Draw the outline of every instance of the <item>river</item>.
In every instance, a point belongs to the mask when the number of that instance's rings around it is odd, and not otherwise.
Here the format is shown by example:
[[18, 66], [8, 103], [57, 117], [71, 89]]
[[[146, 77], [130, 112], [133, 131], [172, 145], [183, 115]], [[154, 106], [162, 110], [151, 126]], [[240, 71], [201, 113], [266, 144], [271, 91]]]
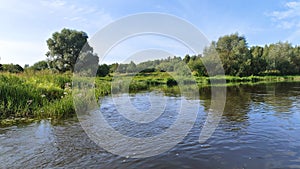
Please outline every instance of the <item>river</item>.
[[[225, 109], [218, 126], [212, 136], [205, 143], [199, 143], [199, 135], [209, 109], [210, 97], [210, 88], [201, 88], [199, 103], [200, 105], [197, 118], [192, 128], [187, 134], [182, 141], [169, 150], [158, 155], [145, 158], [133, 158], [115, 155], [100, 147], [89, 138], [77, 120], [69, 119], [54, 123], [48, 120], [44, 120], [30, 124], [0, 128], [0, 168], [108, 168], [202, 168], [207, 169], [222, 168], [226, 169], [259, 168], [300, 168], [300, 83], [283, 83], [231, 86], [227, 88], [227, 97]], [[129, 123], [121, 119], [116, 113], [112, 113], [115, 109], [108, 107], [112, 104], [109, 96], [103, 98], [103, 105], [99, 108], [112, 123], [111, 126], [121, 133], [134, 137], [150, 137], [149, 135], [159, 135], [175, 121], [171, 117], [176, 117], [176, 113], [172, 115], [173, 110], [178, 104], [180, 96], [149, 92], [142, 92], [128, 95], [132, 100], [133, 105], [142, 111], [150, 108], [149, 99], [150, 95], [156, 98], [155, 100], [169, 100], [165, 110], [171, 112], [168, 116], [161, 115], [159, 120], [146, 127], [142, 127], [138, 132], [131, 130]], [[125, 144], [124, 147], [114, 147], [118, 149], [127, 150]]]

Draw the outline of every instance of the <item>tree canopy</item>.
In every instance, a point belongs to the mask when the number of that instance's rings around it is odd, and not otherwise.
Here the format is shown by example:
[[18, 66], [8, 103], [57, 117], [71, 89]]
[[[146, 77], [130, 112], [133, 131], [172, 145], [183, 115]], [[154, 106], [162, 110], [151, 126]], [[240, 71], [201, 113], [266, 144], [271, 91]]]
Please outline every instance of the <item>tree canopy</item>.
[[45, 60], [37, 62], [28, 68], [31, 68], [29, 69], [38, 70], [36, 71], [44, 70], [49, 68], [47, 61], [43, 61]]
[[60, 32], [56, 32], [52, 34], [52, 37], [47, 40], [47, 43], [49, 51], [46, 54], [47, 58], [48, 56], [49, 67], [57, 70], [61, 72], [69, 71], [73, 71], [75, 66], [75, 64], [81, 53], [93, 53], [93, 48], [88, 45], [87, 41], [88, 37], [86, 33], [82, 31], [73, 30], [64, 28]]
[[8, 72], [13, 73], [20, 73], [24, 71], [24, 69], [18, 64], [1, 64], [0, 69], [0, 71]]

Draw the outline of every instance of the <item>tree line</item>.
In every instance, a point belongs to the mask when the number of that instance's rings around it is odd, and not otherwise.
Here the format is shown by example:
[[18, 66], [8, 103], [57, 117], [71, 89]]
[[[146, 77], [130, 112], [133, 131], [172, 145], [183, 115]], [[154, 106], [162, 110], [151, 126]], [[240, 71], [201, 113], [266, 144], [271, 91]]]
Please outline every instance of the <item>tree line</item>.
[[[158, 71], [179, 72], [183, 75], [191, 73], [182, 67], [187, 64], [193, 75], [198, 76], [219, 75], [223, 67], [226, 75], [237, 76], [266, 75], [300, 75], [300, 46], [294, 46], [290, 43], [286, 42], [279, 42], [262, 46], [253, 46], [249, 47], [245, 37], [237, 33], [220, 37], [217, 41], [213, 41], [209, 46], [205, 48], [202, 54], [194, 55], [187, 55], [183, 57], [176, 56], [155, 60], [138, 63], [131, 62], [126, 64], [120, 64], [116, 63], [108, 65], [106, 64], [98, 65], [99, 57], [93, 52], [93, 48], [87, 42], [88, 37], [86, 33], [82, 31], [73, 30], [65, 28], [59, 32], [55, 32], [47, 41], [49, 51], [46, 53], [47, 59], [36, 63], [26, 69], [40, 70], [49, 69], [59, 72], [74, 71], [76, 61], [80, 60], [79, 65], [86, 66], [90, 66], [99, 69], [95, 73], [99, 76], [105, 76], [115, 72], [121, 73], [150, 72]], [[19, 65], [7, 64], [5, 65], [0, 65], [0, 71], [8, 71], [16, 73], [24, 71]], [[222, 65], [217, 64], [218, 58], [220, 58]], [[210, 66], [210, 72], [208, 73], [206, 66]]]
[[211, 71], [209, 75], [216, 75], [220, 74], [221, 67], [217, 62], [217, 57], [219, 57], [222, 63], [222, 66], [226, 75], [237, 76], [244, 76], [259, 75], [263, 76], [268, 75], [300, 75], [300, 46], [294, 46], [287, 42], [279, 42], [263, 46], [254, 46], [248, 47], [246, 38], [236, 33], [220, 37], [216, 42], [213, 41], [209, 46], [205, 48], [203, 54], [195, 55], [187, 55], [182, 58], [177, 56], [171, 57], [164, 59], [144, 62], [137, 64], [133, 62], [126, 64], [122, 64], [111, 66], [110, 72], [116, 71], [122, 73], [130, 73], [138, 71], [167, 71], [171, 72], [175, 71], [183, 74], [187, 74], [190, 72], [182, 72], [186, 69], [182, 69], [182, 62], [188, 65], [193, 75], [200, 76], [209, 76], [208, 72], [205, 66], [209, 66]]

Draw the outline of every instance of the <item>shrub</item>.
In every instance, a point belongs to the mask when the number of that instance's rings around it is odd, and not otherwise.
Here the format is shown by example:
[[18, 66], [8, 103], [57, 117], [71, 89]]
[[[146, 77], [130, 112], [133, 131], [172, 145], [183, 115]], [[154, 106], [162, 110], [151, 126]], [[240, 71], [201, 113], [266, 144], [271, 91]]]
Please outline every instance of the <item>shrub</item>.
[[177, 85], [177, 81], [172, 78], [168, 78], [167, 81], [167, 86], [170, 87]]

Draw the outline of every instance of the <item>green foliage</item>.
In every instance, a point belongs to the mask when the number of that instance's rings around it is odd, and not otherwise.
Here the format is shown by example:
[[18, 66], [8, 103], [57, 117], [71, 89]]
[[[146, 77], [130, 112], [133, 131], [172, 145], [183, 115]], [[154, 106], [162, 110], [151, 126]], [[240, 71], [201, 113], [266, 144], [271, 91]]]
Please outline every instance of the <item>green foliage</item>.
[[[66, 95], [71, 93], [70, 86], [70, 76], [68, 75], [51, 74], [46, 72], [36, 73], [15, 75], [7, 73], [0, 74], [0, 94], [1, 98], [0, 103], [0, 119], [11, 118], [24, 118], [22, 117], [31, 118], [38, 117], [38, 113], [40, 108], [53, 103], [59, 100]], [[63, 101], [59, 103], [64, 104]]]
[[[212, 76], [222, 74], [222, 66], [225, 72], [225, 75], [245, 77], [243, 76], [273, 74], [274, 73], [268, 73], [276, 70], [279, 75], [293, 75], [300, 74], [300, 47], [290, 45], [292, 44], [279, 42], [274, 44], [266, 45], [264, 47], [254, 46], [249, 48], [245, 37], [241, 36], [237, 33], [220, 37], [217, 42], [212, 42], [210, 46], [206, 47], [202, 55], [193, 55], [195, 56], [186, 55], [183, 59], [175, 56], [159, 60], [148, 61], [137, 64], [131, 61], [129, 64], [120, 64], [116, 63], [109, 65], [104, 64], [99, 66], [94, 63], [98, 63], [98, 57], [93, 54], [93, 49], [87, 43], [87, 37], [85, 33], [74, 30], [64, 29], [60, 32], [55, 32], [50, 39], [47, 40], [49, 51], [47, 55], [49, 58], [49, 63], [50, 67], [63, 72], [68, 70], [73, 71], [76, 60], [79, 60], [78, 66], [78, 70], [84, 69], [85, 76], [97, 74], [100, 78], [114, 72], [121, 73], [128, 73], [149, 72], [149, 70], [153, 70], [171, 72], [179, 72], [183, 75], [187, 75], [191, 73], [196, 76]], [[33, 66], [37, 70], [42, 69], [39, 67], [46, 67], [45, 63], [43, 62]], [[184, 71], [183, 66], [187, 64], [192, 72]], [[219, 58], [220, 58], [223, 65], [219, 64]], [[82, 53], [79, 52], [83, 48]]]
[[29, 68], [35, 70], [37, 71], [44, 70], [49, 68], [47, 61], [40, 61], [36, 63]]
[[76, 74], [80, 74], [81, 76], [92, 77], [96, 75], [97, 73], [98, 67], [99, 57], [91, 52], [83, 52], [82, 54], [81, 52], [78, 58], [75, 66], [74, 71]]
[[110, 65], [109, 66], [109, 73], [117, 72], [116, 71], [119, 65], [118, 63], [114, 63]]
[[[89, 53], [90, 55], [93, 51], [93, 48], [89, 46], [90, 45], [86, 42], [88, 37], [86, 33], [81, 31], [72, 30], [64, 28], [60, 32], [56, 32], [52, 34], [52, 37], [47, 40], [47, 44], [49, 50], [46, 55], [47, 56], [49, 60], [49, 64], [50, 68], [56, 69], [60, 72], [71, 71], [73, 71], [75, 67], [75, 64], [80, 54]], [[84, 57], [89, 57], [90, 59], [90, 56], [86, 55], [84, 55]], [[88, 60], [83, 58], [82, 58], [82, 60]]]
[[137, 74], [136, 64], [132, 61], [127, 65], [126, 72], [128, 73], [132, 73], [136, 72]]
[[144, 82], [131, 81], [130, 85], [129, 86], [129, 92], [135, 92], [143, 90], [149, 89], [149, 84], [148, 86], [147, 82], [143, 81]]
[[[53, 118], [58, 119], [72, 116], [75, 112], [71, 95], [75, 91], [71, 89], [72, 75], [72, 71], [80, 71], [81, 75], [91, 81], [91, 76], [96, 74], [95, 85], [95, 96], [91, 93], [87, 93], [86, 98], [105, 96], [115, 90], [123, 92], [125, 87], [131, 92], [142, 90], [149, 90], [163, 86], [163, 90], [168, 91], [178, 91], [177, 81], [171, 77], [179, 77], [178, 84], [189, 84], [193, 82], [189, 79], [185, 77], [191, 74], [195, 76], [196, 81], [199, 86], [209, 86], [212, 81], [223, 83], [216, 85], [233, 85], [243, 83], [289, 81], [300, 81], [300, 77], [291, 75], [300, 75], [300, 46], [293, 46], [285, 41], [263, 46], [253, 46], [248, 48], [246, 38], [237, 34], [227, 35], [219, 38], [217, 42], [212, 42], [210, 46], [206, 47], [202, 55], [186, 55], [183, 59], [175, 56], [164, 59], [149, 61], [138, 63], [120, 64], [116, 63], [109, 65], [98, 65], [99, 57], [93, 53], [93, 49], [87, 44], [87, 37], [85, 33], [67, 29], [64, 29], [60, 32], [55, 32], [47, 42], [49, 49], [48, 55], [49, 62], [43, 61], [36, 63], [31, 67], [24, 70], [20, 65], [6, 64], [0, 65], [0, 119], [11, 118]], [[114, 76], [120, 76], [120, 80], [112, 89], [113, 76], [108, 76], [111, 72]], [[222, 61], [225, 72], [225, 76], [221, 74], [222, 65], [218, 64], [218, 57]], [[52, 70], [54, 69], [64, 73], [56, 73]], [[128, 82], [128, 86], [124, 86], [124, 82]], [[228, 84], [223, 84], [224, 80]], [[78, 61], [74, 68], [76, 60]]]
[[24, 71], [24, 70], [20, 65], [16, 64], [3, 64], [2, 66], [1, 64], [1, 68], [0, 70], [5, 72], [16, 73], [20, 73]]
[[74, 116], [75, 112], [75, 109], [73, 103], [73, 99], [71, 95], [67, 95], [62, 98], [54, 101], [45, 105], [39, 109], [35, 112], [35, 117], [42, 118], [46, 118], [61, 119]]
[[216, 49], [221, 60], [223, 64], [224, 70], [226, 75], [238, 75], [236, 76], [244, 75], [248, 76], [247, 72], [249, 68], [249, 64], [250, 63], [246, 64], [247, 61], [250, 57], [250, 53], [248, 49], [245, 37], [241, 36], [237, 34], [230, 34], [232, 35], [227, 35], [219, 38], [219, 39], [216, 44]]
[[99, 65], [98, 68], [96, 75], [100, 77], [104, 77], [108, 75], [110, 71], [110, 69], [108, 65], [106, 64], [101, 64], [103, 65]]
[[156, 69], [154, 68], [147, 68], [142, 70], [141, 69], [140, 73], [151, 73], [156, 72]]
[[262, 72], [266, 70], [267, 63], [265, 57], [264, 58], [264, 53], [265, 51], [263, 47], [258, 46], [254, 46], [250, 48], [251, 57], [250, 70], [250, 71], [252, 75], [258, 75]]
[[[76, 94], [76, 90], [71, 88], [71, 80], [72, 74], [68, 72], [63, 74], [59, 74], [53, 73], [49, 70], [40, 71], [26, 72], [20, 74], [4, 73], [0, 73], [0, 94], [1, 98], [0, 103], [0, 119], [5, 119], [40, 118], [47, 118], [58, 119], [70, 117], [75, 115], [75, 111], [74, 107], [72, 94]], [[126, 92], [135, 92], [141, 90], [148, 90], [157, 89], [170, 92], [175, 91], [176, 93], [177, 81], [171, 77], [176, 76], [175, 72], [168, 73], [166, 72], [156, 72], [149, 73], [140, 73], [133, 76], [125, 74], [119, 74], [120, 78], [119, 86], [115, 85], [113, 89], [111, 85], [113, 81], [113, 77], [108, 76], [95, 78], [95, 95], [92, 93], [87, 93], [84, 97], [87, 101], [94, 97], [98, 98], [102, 96], [110, 94], [112, 90], [125, 91], [124, 88], [130, 89]], [[199, 87], [209, 86], [211, 81], [220, 82], [218, 85], [233, 85], [243, 83], [288, 81], [300, 81], [300, 76], [251, 76], [247, 77], [227, 76], [215, 76], [213, 77], [194, 77]], [[186, 88], [193, 82], [187, 78], [181, 77], [177, 79], [179, 84], [184, 84]], [[78, 103], [84, 109], [89, 109], [85, 102], [80, 103], [81, 96]], [[86, 76], [87, 80], [92, 80], [94, 79]], [[128, 82], [129, 86], [124, 85], [124, 82]], [[84, 89], [86, 87], [91, 88], [91, 86], [83, 86]], [[227, 84], [222, 83], [225, 80]]]
[[268, 56], [266, 59], [268, 64], [267, 65], [267, 70], [277, 70], [279, 71], [281, 75], [285, 75], [296, 74], [297, 72], [296, 63], [293, 62], [296, 56], [295, 56], [293, 47], [289, 43], [285, 42], [287, 43], [277, 42], [279, 43], [269, 45], [268, 48]]
[[281, 74], [279, 70], [266, 70], [261, 72], [260, 71], [259, 75], [266, 76], [279, 76]]
[[177, 81], [172, 78], [168, 78], [167, 81], [167, 86], [169, 87], [176, 86], [177, 85]]

